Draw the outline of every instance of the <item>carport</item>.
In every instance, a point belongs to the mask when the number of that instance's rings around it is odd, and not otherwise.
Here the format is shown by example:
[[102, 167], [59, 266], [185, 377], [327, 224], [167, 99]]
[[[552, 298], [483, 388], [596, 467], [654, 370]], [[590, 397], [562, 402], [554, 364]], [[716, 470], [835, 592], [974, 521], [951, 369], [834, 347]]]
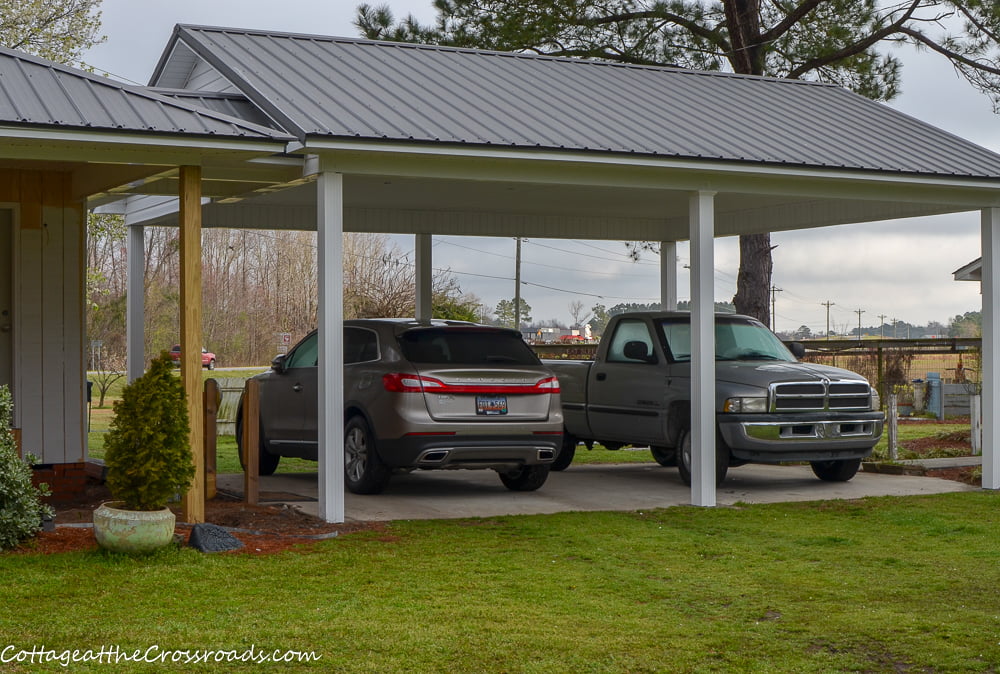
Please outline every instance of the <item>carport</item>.
[[[342, 449], [341, 236], [344, 231], [411, 233], [417, 238], [417, 316], [430, 316], [430, 237], [435, 234], [661, 241], [665, 247], [662, 292], [667, 306], [676, 302], [673, 242], [690, 239], [693, 328], [693, 505], [715, 506], [714, 453], [713, 245], [714, 237], [978, 210], [983, 214], [984, 408], [996, 411], [997, 280], [993, 272], [1000, 232], [1000, 156], [842, 89], [822, 84], [468, 50], [206, 27], [177, 26], [150, 81], [153, 93], [217, 114], [230, 115], [294, 138], [282, 152], [204, 171], [199, 181], [186, 171], [187, 206], [178, 219], [182, 226], [318, 229], [320, 282], [320, 411], [319, 514], [331, 522], [345, 519], [342, 467]], [[124, 182], [93, 196], [91, 205], [110, 204], [128, 193], [135, 196], [119, 204], [132, 228], [133, 251], [145, 225], [177, 225], [177, 170], [166, 170], [137, 183]], [[992, 453], [1000, 440], [995, 414], [985, 413], [983, 487], [998, 489], [1000, 474]], [[135, 327], [141, 292], [131, 292], [131, 374], [143, 360]], [[184, 330], [181, 350], [192, 355], [201, 347], [196, 325]], [[194, 285], [182, 293], [182, 315], [200, 293]], [[197, 261], [197, 250], [184, 249], [181, 260]]]

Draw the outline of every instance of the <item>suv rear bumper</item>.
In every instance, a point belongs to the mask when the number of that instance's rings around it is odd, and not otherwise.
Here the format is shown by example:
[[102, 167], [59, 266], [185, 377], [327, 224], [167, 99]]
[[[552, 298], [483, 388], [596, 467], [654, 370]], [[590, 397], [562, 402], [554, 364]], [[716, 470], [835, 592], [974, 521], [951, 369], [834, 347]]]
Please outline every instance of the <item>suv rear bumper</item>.
[[521, 436], [471, 436], [456, 435], [411, 435], [396, 439], [379, 439], [377, 447], [380, 457], [390, 467], [432, 469], [482, 468], [505, 468], [529, 465], [547, 465], [552, 463], [561, 445], [561, 434], [545, 434]]
[[867, 457], [882, 435], [885, 415], [881, 412], [863, 412], [859, 413], [781, 414], [769, 414], [717, 415], [719, 429], [734, 458], [757, 462], [805, 461], [851, 459]]

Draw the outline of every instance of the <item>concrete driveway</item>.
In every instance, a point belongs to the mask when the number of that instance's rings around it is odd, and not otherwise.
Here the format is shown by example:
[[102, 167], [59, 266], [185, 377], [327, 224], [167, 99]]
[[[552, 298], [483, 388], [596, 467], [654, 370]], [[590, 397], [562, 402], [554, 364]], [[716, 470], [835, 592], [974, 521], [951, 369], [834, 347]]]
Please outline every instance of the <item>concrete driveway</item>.
[[[645, 464], [575, 465], [562, 472], [552, 473], [543, 487], [535, 492], [513, 492], [505, 489], [494, 471], [421, 471], [393, 477], [384, 493], [370, 497], [346, 493], [345, 506], [347, 521], [371, 521], [484, 517], [511, 514], [541, 514], [570, 511], [630, 511], [690, 504], [690, 490], [680, 482], [676, 469]], [[872, 496], [926, 494], [975, 490], [979, 488], [939, 478], [861, 472], [848, 483], [828, 483], [815, 478], [808, 466], [748, 465], [732, 469], [717, 493], [717, 504], [786, 502], [837, 499], [855, 499]], [[262, 477], [260, 483], [261, 502], [288, 502], [311, 514], [317, 514], [317, 478], [315, 472]], [[242, 474], [217, 476], [218, 489], [233, 495], [242, 493]]]

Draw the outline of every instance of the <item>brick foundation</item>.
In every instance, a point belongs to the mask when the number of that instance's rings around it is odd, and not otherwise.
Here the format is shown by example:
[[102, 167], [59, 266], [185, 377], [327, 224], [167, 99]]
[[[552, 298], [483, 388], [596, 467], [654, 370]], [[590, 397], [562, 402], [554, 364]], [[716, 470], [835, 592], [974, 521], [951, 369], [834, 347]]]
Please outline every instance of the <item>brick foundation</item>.
[[84, 461], [76, 463], [50, 464], [38, 464], [33, 467], [33, 482], [36, 486], [41, 483], [46, 483], [53, 494], [45, 500], [52, 502], [67, 501], [75, 499], [84, 493], [87, 485], [87, 475]]

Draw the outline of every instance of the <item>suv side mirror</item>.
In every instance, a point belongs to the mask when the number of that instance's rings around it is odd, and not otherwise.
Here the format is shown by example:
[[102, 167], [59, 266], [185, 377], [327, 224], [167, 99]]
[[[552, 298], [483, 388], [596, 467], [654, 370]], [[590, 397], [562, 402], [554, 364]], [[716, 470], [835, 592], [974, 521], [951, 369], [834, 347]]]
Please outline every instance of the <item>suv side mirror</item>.
[[623, 350], [623, 355], [630, 360], [638, 360], [650, 363], [655, 362], [655, 356], [649, 353], [649, 346], [643, 341], [634, 340], [625, 343]]
[[284, 372], [285, 367], [284, 366], [285, 364], [286, 354], [277, 354], [271, 363], [271, 367], [276, 373], [280, 373]]
[[789, 346], [791, 352], [796, 359], [800, 359], [804, 357], [806, 352], [804, 345], [798, 342], [792, 342]]

